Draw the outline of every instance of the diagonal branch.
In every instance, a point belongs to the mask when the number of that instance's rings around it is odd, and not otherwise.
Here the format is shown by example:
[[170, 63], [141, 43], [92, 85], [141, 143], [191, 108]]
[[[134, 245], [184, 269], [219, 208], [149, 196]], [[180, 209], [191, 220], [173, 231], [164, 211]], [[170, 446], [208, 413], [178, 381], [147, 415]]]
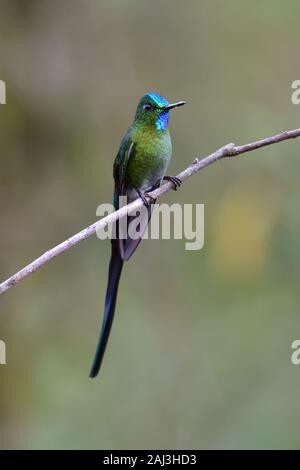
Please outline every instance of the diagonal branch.
[[[18, 272], [0, 284], [0, 294], [12, 287], [37, 270], [52, 259], [75, 245], [91, 236], [97, 231], [102, 229], [119, 219], [131, 213], [136, 211], [143, 206], [143, 202], [140, 198], [94, 223], [56, 246], [50, 249]], [[192, 164], [176, 176], [183, 181], [209, 165], [225, 157], [232, 157], [290, 139], [296, 138], [300, 136], [300, 128], [283, 132], [261, 140], [239, 146], [235, 146], [235, 144], [231, 143], [219, 149], [211, 154], [200, 160], [196, 159]], [[153, 198], [157, 199], [173, 188], [173, 182], [168, 182], [148, 194]]]

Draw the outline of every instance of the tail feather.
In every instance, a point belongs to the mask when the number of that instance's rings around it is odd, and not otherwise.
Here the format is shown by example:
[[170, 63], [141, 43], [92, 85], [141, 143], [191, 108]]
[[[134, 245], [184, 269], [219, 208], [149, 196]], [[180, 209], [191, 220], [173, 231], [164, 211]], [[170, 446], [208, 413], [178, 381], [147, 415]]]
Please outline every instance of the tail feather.
[[93, 364], [91, 369], [90, 376], [92, 378], [96, 377], [99, 371], [102, 361], [113, 321], [116, 302], [119, 281], [123, 265], [123, 261], [117, 249], [113, 243], [112, 250], [112, 254], [109, 267], [109, 271], [108, 282], [105, 301], [104, 313], [102, 325], [98, 344]]
[[[112, 240], [112, 253], [109, 268], [108, 282], [105, 301], [103, 320], [94, 361], [91, 370], [90, 375], [91, 379], [97, 376], [101, 366], [111, 328], [114, 316], [117, 295], [120, 276], [122, 271], [123, 263], [129, 259], [141, 241], [143, 234], [151, 218], [153, 206], [151, 205], [144, 217], [140, 222], [140, 238], [136, 240], [131, 238], [127, 232], [127, 239], [123, 239], [119, 237], [119, 225], [117, 220], [116, 227], [117, 238]], [[157, 188], [160, 184], [160, 180], [150, 189], [152, 190]], [[135, 218], [129, 216], [128, 222]], [[118, 208], [118, 204], [115, 200], [115, 207]]]
[[[139, 238], [132, 239], [128, 232], [126, 239], [119, 239], [119, 250], [122, 258], [125, 262], [131, 257], [137, 248], [140, 243], [150, 221], [153, 209], [155, 201], [150, 205], [145, 214], [141, 219], [138, 229], [140, 236]], [[128, 229], [132, 221], [134, 222], [135, 217], [129, 216], [128, 219]]]
[[[152, 213], [156, 200], [154, 199], [151, 204], [147, 209], [146, 213], [141, 216], [140, 225], [138, 229], [139, 233], [140, 233], [140, 237], [136, 239], [131, 238], [127, 231], [127, 236], [125, 239], [119, 238], [119, 248], [122, 259], [126, 261], [131, 257], [137, 248], [140, 243], [148, 225], [150, 221]], [[128, 230], [131, 224], [136, 218], [135, 216], [128, 216], [127, 221]], [[160, 179], [148, 190], [152, 191], [160, 186]]]

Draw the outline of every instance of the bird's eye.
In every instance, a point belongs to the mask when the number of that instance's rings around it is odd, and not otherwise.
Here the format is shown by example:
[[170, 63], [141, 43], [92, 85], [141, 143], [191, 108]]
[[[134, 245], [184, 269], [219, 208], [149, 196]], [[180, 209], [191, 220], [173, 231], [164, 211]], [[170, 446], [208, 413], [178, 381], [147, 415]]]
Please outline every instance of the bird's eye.
[[143, 110], [148, 111], [152, 110], [152, 106], [150, 104], [146, 104], [143, 106]]

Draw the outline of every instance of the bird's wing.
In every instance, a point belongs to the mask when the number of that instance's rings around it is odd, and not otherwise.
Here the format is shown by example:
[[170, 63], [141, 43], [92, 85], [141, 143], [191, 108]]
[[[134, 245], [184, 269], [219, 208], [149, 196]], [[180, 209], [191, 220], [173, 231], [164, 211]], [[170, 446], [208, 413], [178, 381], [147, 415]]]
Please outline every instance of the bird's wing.
[[[115, 183], [114, 202], [115, 208], [119, 209], [119, 196], [123, 196], [126, 195], [126, 177], [129, 161], [134, 156], [135, 146], [130, 129], [122, 140], [119, 151], [115, 160], [113, 171]], [[134, 221], [135, 216], [127, 216], [127, 230], [126, 239], [119, 237], [120, 229], [120, 225], [118, 221], [116, 223], [116, 232], [118, 240], [119, 254], [123, 260], [128, 260], [134, 252], [139, 244], [150, 220], [152, 211], [151, 207], [149, 207], [144, 217], [140, 217], [140, 222], [139, 231], [142, 236], [137, 239], [132, 239], [128, 233], [129, 224]], [[149, 188], [150, 190], [155, 188]]]
[[115, 189], [114, 200], [115, 208], [118, 209], [119, 205], [118, 197], [126, 194], [125, 185], [126, 177], [126, 173], [128, 165], [130, 159], [134, 154], [134, 142], [132, 139], [130, 129], [125, 135], [122, 141], [117, 155], [115, 159], [113, 169], [113, 173], [115, 184]]
[[[97, 348], [90, 375], [93, 379], [98, 374], [106, 347], [114, 316], [118, 287], [118, 286], [123, 264], [123, 259], [122, 254], [124, 251], [119, 240], [112, 239], [112, 252], [110, 264], [103, 319]], [[123, 139], [114, 163], [113, 172], [115, 182], [114, 203], [116, 210], [119, 208], [119, 196], [125, 194], [125, 186], [126, 169], [134, 147], [129, 130]], [[118, 221], [116, 222], [117, 238], [118, 238], [119, 225]]]

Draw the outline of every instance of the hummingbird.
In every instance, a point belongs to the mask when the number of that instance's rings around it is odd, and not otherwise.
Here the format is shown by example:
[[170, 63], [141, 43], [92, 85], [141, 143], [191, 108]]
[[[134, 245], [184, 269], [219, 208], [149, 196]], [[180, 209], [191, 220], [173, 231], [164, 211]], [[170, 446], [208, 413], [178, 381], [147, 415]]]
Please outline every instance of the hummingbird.
[[[146, 226], [150, 219], [155, 198], [147, 197], [149, 192], [159, 187], [163, 180], [172, 181], [174, 191], [180, 186], [181, 180], [174, 176], [167, 176], [166, 171], [172, 155], [172, 145], [168, 126], [170, 110], [185, 105], [184, 101], [170, 103], [161, 95], [154, 93], [148, 93], [143, 95], [138, 104], [133, 122], [123, 137], [113, 166], [114, 188], [114, 206], [117, 211], [119, 207], [119, 198], [125, 196], [127, 204], [140, 197], [147, 208], [146, 215]], [[141, 241], [141, 237], [133, 240], [129, 235], [120, 237], [119, 224], [117, 220], [116, 225], [116, 237], [111, 240], [111, 255], [102, 324], [96, 352], [90, 374], [91, 379], [96, 377], [100, 368], [110, 332], [114, 316], [119, 282], [124, 262], [130, 258]], [[128, 216], [128, 225], [133, 217]]]

